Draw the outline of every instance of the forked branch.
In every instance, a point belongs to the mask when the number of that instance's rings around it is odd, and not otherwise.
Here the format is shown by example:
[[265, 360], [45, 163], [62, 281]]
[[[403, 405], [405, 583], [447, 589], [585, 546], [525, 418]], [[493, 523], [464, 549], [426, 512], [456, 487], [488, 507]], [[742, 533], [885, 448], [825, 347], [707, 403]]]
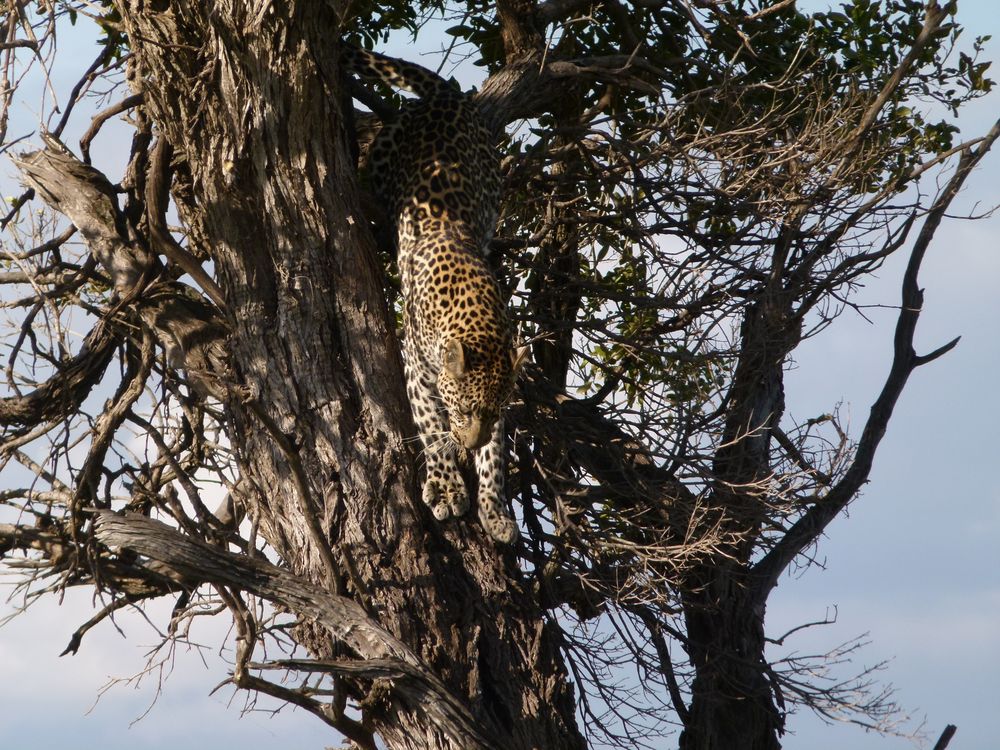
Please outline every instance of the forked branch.
[[986, 154], [1000, 135], [999, 119], [976, 148], [969, 148], [963, 152], [953, 175], [934, 201], [912, 249], [902, 285], [901, 306], [896, 325], [893, 362], [881, 393], [871, 408], [852, 464], [839, 482], [801, 517], [755, 567], [755, 596], [762, 604], [781, 574], [796, 557], [815, 541], [831, 521], [846, 507], [867, 480], [880, 442], [885, 433], [896, 403], [913, 371], [947, 352], [957, 343], [956, 339], [926, 355], [917, 355], [913, 345], [915, 330], [923, 305], [923, 292], [917, 281], [920, 266], [941, 221], [970, 173]]
[[[127, 220], [118, 206], [115, 188], [102, 173], [79, 160], [54, 137], [45, 135], [46, 148], [14, 159], [26, 182], [54, 209], [65, 215], [79, 229], [93, 255], [113, 283], [119, 305], [136, 314], [155, 333], [172, 366], [182, 368], [206, 391], [221, 398], [225, 398], [229, 371], [224, 343], [227, 333], [225, 320], [219, 310], [186, 285], [175, 281], [166, 274], [162, 263]], [[162, 193], [153, 190], [153, 196], [159, 205], [149, 208], [156, 226]], [[203, 282], [221, 299], [221, 293], [202, 271]], [[162, 161], [157, 165], [162, 169], [154, 177], [157, 184], [163, 168]]]

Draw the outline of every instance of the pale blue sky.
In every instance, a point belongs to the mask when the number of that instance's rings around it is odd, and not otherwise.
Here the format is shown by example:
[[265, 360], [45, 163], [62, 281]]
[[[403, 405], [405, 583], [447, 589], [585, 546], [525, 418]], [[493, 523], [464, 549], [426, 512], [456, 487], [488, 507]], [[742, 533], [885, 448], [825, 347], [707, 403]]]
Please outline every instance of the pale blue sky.
[[[850, 516], [833, 522], [819, 552], [827, 567], [781, 583], [770, 602], [766, 627], [772, 636], [837, 607], [838, 623], [801, 634], [782, 649], [816, 653], [868, 631], [872, 643], [858, 657], [863, 665], [892, 659], [882, 677], [897, 686], [897, 701], [923, 719], [933, 740], [948, 722], [960, 726], [951, 750], [993, 750], [1000, 736], [1000, 495], [995, 479], [995, 424], [1000, 411], [1000, 338], [996, 331], [1000, 318], [1000, 216], [974, 223], [947, 221], [942, 228], [920, 275], [926, 301], [916, 341], [925, 352], [961, 334], [961, 344], [944, 358], [916, 372], [902, 398], [863, 496], [851, 506]], [[232, 743], [244, 748], [319, 748], [336, 744], [336, 737], [318, 719], [288, 708], [273, 718], [260, 713], [238, 718], [243, 699], [228, 688], [209, 698], [208, 692], [225, 677], [226, 667], [212, 652], [203, 655], [179, 647], [161, 696], [146, 718], [129, 728], [154, 699], [158, 679], [154, 674], [137, 687], [114, 687], [88, 715], [98, 690], [111, 676], [126, 677], [141, 670], [156, 635], [140, 623], [130, 623], [127, 640], [105, 625], [88, 634], [78, 656], [57, 656], [92, 604], [85, 592], [70, 592], [63, 608], [48, 602], [0, 629], [0, 717], [4, 748], [36, 748], [73, 745], [110, 750]], [[894, 311], [871, 309], [872, 325], [853, 312], [796, 352], [798, 367], [789, 377], [787, 398], [790, 414], [803, 418], [826, 412], [842, 400], [856, 436], [888, 368]], [[900, 750], [913, 747], [908, 741], [868, 734], [854, 727], [827, 727], [806, 712], [789, 719], [786, 748]], [[1000, 205], [1000, 153], [994, 153], [970, 180], [957, 207]], [[861, 295], [867, 304], [897, 305], [902, 258], [891, 261]], [[962, 0], [959, 18], [972, 33], [1000, 33], [994, 0]], [[970, 108], [962, 127], [969, 136], [983, 132], [1000, 112], [1000, 93]], [[193, 635], [204, 644], [219, 644], [222, 635], [214, 624]], [[122, 144], [106, 137], [96, 145], [104, 164]], [[64, 93], [73, 82], [57, 75], [53, 83]], [[999, 39], [988, 46], [989, 56], [1000, 61]], [[166, 608], [159, 608], [153, 620], [166, 622]]]

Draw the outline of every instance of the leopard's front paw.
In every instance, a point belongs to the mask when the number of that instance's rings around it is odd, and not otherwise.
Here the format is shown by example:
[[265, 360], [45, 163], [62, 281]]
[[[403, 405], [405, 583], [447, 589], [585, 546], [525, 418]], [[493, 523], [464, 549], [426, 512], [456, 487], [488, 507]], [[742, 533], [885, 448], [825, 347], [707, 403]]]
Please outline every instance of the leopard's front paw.
[[494, 497], [481, 495], [478, 500], [479, 510], [479, 518], [484, 528], [491, 537], [502, 544], [511, 544], [518, 539], [519, 531], [516, 521], [503, 506], [500, 500]]
[[469, 506], [468, 493], [459, 475], [458, 480], [442, 478], [428, 478], [424, 485], [422, 496], [424, 502], [438, 521], [442, 521], [451, 516], [459, 517], [465, 513]]

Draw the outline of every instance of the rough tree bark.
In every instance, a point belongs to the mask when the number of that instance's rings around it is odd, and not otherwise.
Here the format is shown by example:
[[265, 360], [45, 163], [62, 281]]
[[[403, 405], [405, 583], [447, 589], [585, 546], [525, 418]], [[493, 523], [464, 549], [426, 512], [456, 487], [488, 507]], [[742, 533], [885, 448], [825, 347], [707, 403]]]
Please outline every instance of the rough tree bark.
[[[503, 747], [583, 747], [575, 725], [572, 692], [538, 608], [508, 583], [516, 577], [512, 561], [473, 524], [434, 525], [415, 498], [417, 456], [403, 438], [413, 433], [402, 397], [400, 361], [382, 289], [381, 272], [353, 190], [355, 170], [338, 106], [337, 17], [321, 3], [290, 3], [278, 14], [267, 5], [118, 2], [134, 58], [133, 86], [140, 87], [160, 137], [167, 139], [190, 180], [192, 201], [178, 207], [215, 264], [231, 317], [228, 349], [237, 384], [250, 394], [247, 403], [229, 399], [237, 424], [235, 448], [248, 490], [245, 501], [266, 539], [298, 575], [319, 585], [360, 595], [370, 613], [435, 669], [445, 683], [467, 699], [486, 734]], [[372, 727], [390, 748], [459, 747], [422, 714], [391, 694], [371, 711]], [[298, 637], [316, 657], [337, 656], [326, 631], [319, 627]], [[315, 509], [320, 529], [306, 522]]]

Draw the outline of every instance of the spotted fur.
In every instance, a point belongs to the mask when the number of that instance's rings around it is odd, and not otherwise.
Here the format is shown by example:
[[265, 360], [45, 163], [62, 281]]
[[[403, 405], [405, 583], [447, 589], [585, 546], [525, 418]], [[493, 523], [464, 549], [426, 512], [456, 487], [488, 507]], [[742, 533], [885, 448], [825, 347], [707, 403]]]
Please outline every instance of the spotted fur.
[[478, 512], [483, 526], [492, 537], [508, 544], [517, 538], [518, 530], [504, 499], [503, 407], [509, 396], [518, 366], [505, 304], [485, 256], [495, 226], [501, 181], [498, 158], [490, 133], [472, 100], [432, 72], [410, 63], [348, 46], [343, 57], [348, 70], [416, 93], [419, 98], [407, 100], [396, 119], [385, 124], [371, 147], [368, 160], [373, 188], [396, 223], [396, 238], [403, 299], [404, 329], [403, 350], [409, 401], [425, 450], [427, 473], [422, 496], [438, 520], [464, 514], [470, 504], [459, 466], [460, 451], [471, 451], [478, 476]]

